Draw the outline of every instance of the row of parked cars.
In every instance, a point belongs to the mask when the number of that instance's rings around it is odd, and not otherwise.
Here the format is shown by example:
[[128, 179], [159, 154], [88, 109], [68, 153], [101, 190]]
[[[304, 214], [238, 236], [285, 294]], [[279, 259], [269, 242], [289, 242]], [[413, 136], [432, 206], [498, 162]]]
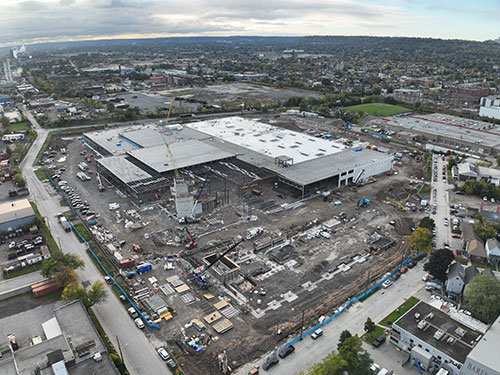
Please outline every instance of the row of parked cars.
[[37, 236], [17, 242], [13, 241], [9, 244], [9, 250], [12, 250], [8, 255], [8, 260], [13, 260], [20, 256], [28, 254], [34, 251], [38, 248], [44, 244], [42, 236]]
[[[278, 351], [269, 356], [266, 360], [262, 366], [262, 369], [266, 371], [279, 363], [279, 358], [284, 359], [295, 351], [295, 347], [292, 345], [288, 345], [283, 347]], [[320, 327], [311, 334], [311, 337], [314, 341], [323, 335], [323, 331]], [[255, 368], [248, 373], [248, 375], [254, 375], [258, 374], [258, 368]]]
[[78, 210], [84, 215], [88, 216], [95, 215], [95, 211], [90, 210], [90, 206], [87, 200], [83, 201], [80, 196], [74, 188], [69, 186], [66, 181], [60, 181], [59, 184], [63, 182], [62, 187], [60, 184], [60, 189], [67, 194], [68, 199], [69, 198], [71, 205], [73, 209]]

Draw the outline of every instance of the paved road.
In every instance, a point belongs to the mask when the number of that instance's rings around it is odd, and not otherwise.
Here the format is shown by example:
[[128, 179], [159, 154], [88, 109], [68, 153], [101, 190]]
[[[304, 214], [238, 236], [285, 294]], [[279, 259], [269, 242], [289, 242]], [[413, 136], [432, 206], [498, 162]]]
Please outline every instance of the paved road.
[[436, 214], [431, 214], [431, 217], [435, 220], [436, 228], [436, 248], [438, 249], [443, 248], [445, 242], [450, 244], [450, 234], [449, 225], [448, 227], [444, 225], [444, 219], [446, 218], [450, 219], [449, 196], [449, 191], [448, 193], [449, 185], [447, 179], [443, 181], [443, 172], [442, 174], [443, 167], [446, 167], [446, 162], [441, 159], [441, 156], [437, 155], [433, 155], [433, 164], [432, 168], [434, 169], [435, 162], [437, 162], [437, 180], [433, 178], [431, 184], [431, 189], [436, 189], [436, 198], [433, 198], [431, 193], [431, 205], [435, 200], [437, 203]]
[[[363, 302], [354, 304], [347, 311], [335, 318], [328, 324], [323, 327], [324, 335], [316, 340], [313, 340], [309, 337], [304, 337], [303, 341], [294, 344], [296, 351], [286, 359], [282, 359], [276, 367], [268, 371], [274, 375], [289, 375], [304, 371], [313, 364], [319, 362], [330, 353], [337, 348], [338, 339], [342, 330], [348, 330], [352, 333], [362, 335], [364, 324], [368, 317], [377, 323], [401, 304], [407, 298], [416, 293], [425, 286], [421, 278], [423, 274], [422, 267], [422, 261], [417, 266], [401, 276], [389, 289], [380, 290]], [[248, 371], [257, 365], [262, 365], [268, 354], [258, 360], [243, 366], [236, 371], [234, 375], [247, 375]], [[380, 366], [387, 366], [381, 357], [377, 362]], [[394, 368], [396, 373], [403, 373], [398, 369]], [[387, 363], [388, 368], [392, 367]]]
[[[112, 292], [108, 285], [108, 298], [104, 303], [93, 308], [106, 333], [117, 349], [116, 337], [118, 335], [126, 366], [131, 374], [142, 374], [146, 375], [157, 374], [171, 374], [168, 369], [146, 337], [135, 325], [122, 305]], [[48, 133], [46, 129], [41, 128], [31, 114], [23, 108], [23, 112], [39, 135], [24, 160], [21, 166], [23, 174], [28, 184], [32, 200], [35, 201], [41, 213], [45, 217], [52, 234], [64, 252], [74, 253], [84, 260], [86, 265], [85, 269], [77, 271], [80, 281], [86, 280], [92, 282], [103, 278], [92, 262], [86, 252], [84, 247], [72, 233], [65, 232], [58, 222], [55, 216], [61, 209], [59, 202], [60, 196], [53, 192], [51, 187], [46, 187], [34, 174], [32, 165]]]

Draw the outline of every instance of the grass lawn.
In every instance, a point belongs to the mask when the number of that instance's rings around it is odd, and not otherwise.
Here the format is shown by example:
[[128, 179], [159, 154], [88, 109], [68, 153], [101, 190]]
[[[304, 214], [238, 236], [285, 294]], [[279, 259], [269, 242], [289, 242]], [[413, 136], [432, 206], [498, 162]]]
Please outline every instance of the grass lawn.
[[46, 179], [48, 179], [48, 177], [47, 173], [45, 169], [38, 169], [34, 171], [35, 174], [40, 181], [42, 181]]
[[9, 125], [6, 130], [7, 133], [14, 133], [27, 131], [29, 127], [27, 123], [28, 122], [21, 122], [17, 123], [9, 124]]
[[421, 195], [427, 198], [431, 198], [430, 197], [431, 188], [430, 185], [426, 183], [422, 188], [420, 192]]
[[67, 204], [65, 200], [63, 199], [62, 198], [59, 202], [60, 206], [67, 206]]
[[417, 304], [420, 300], [415, 297], [412, 296], [409, 298], [395, 310], [387, 316], [381, 321], [380, 320], [379, 324], [389, 327], [398, 319], [403, 315], [410, 309]]
[[370, 115], [377, 116], [381, 116], [383, 117], [388, 116], [392, 116], [398, 114], [404, 113], [411, 112], [411, 110], [407, 108], [400, 106], [388, 104], [380, 103], [370, 103], [366, 104], [362, 104], [343, 108], [348, 111], [357, 112], [364, 112]]
[[361, 338], [364, 339], [362, 340], [369, 344], [372, 344], [375, 339], [384, 334], [384, 328], [380, 326], [376, 325], [375, 328], [375, 330], [369, 333], [365, 333]]
[[40, 262], [33, 265], [29, 265], [25, 267], [20, 268], [13, 271], [7, 272], [4, 271], [4, 275], [5, 279], [9, 279], [24, 275], [30, 273], [40, 271], [42, 267], [42, 262]]
[[[76, 229], [85, 240], [85, 241], [89, 242], [91, 240], [91, 236], [83, 224], [79, 223], [80, 224], [74, 224], [75, 229]], [[77, 233], [76, 235], [77, 237], [80, 242], [84, 242], [83, 241]]]

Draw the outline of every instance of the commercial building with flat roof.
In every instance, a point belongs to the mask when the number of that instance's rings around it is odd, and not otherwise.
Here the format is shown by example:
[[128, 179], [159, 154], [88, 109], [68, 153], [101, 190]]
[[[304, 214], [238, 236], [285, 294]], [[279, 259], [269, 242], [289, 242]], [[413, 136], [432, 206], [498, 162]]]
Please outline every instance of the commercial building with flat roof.
[[193, 171], [201, 172], [200, 180], [210, 170], [217, 177], [230, 180], [230, 176], [241, 174], [234, 182], [246, 187], [262, 178], [272, 178], [299, 190], [303, 194], [314, 189], [319, 182], [332, 189], [386, 172], [392, 168], [393, 157], [386, 153], [360, 148], [351, 149], [332, 139], [324, 139], [281, 128], [253, 119], [230, 117], [221, 119], [196, 122], [185, 125], [163, 127], [151, 125], [84, 133], [84, 142], [103, 158], [97, 160], [97, 170], [107, 180], [138, 200], [142, 200], [141, 194], [147, 194], [173, 184], [174, 171], [193, 177]]
[[81, 302], [77, 300], [69, 303], [57, 302], [42, 306], [0, 319], [0, 347], [3, 354], [0, 363], [0, 374], [5, 375], [54, 374], [65, 374], [74, 375], [87, 374], [118, 375], [119, 373], [115, 366]]
[[471, 325], [465, 325], [453, 316], [447, 313], [424, 302], [421, 301], [401, 317], [392, 325], [390, 342], [409, 354], [411, 362], [418, 361], [420, 367], [424, 370], [435, 373], [441, 368], [448, 370], [451, 375], [458, 375], [469, 354], [480, 340], [484, 332], [478, 330]]
[[[390, 130], [398, 132], [402, 130], [423, 135], [423, 141], [428, 141], [433, 143], [445, 145], [452, 150], [462, 151], [495, 156], [500, 152], [500, 130], [496, 125], [486, 122], [462, 118], [438, 113], [424, 115], [402, 115], [378, 119], [372, 122], [385, 130]], [[397, 132], [395, 137], [398, 137]]]
[[490, 96], [486, 97], [482, 97], [480, 102], [481, 106], [480, 108], [479, 115], [485, 117], [497, 119], [500, 119], [500, 96]]
[[500, 316], [489, 328], [482, 338], [468, 355], [466, 360], [460, 372], [460, 375], [500, 375], [500, 361], [499, 357], [500, 339]]
[[0, 203], [0, 232], [7, 232], [12, 231], [27, 225], [33, 224], [36, 218], [34, 211], [32, 207], [27, 199], [22, 199], [18, 200]]

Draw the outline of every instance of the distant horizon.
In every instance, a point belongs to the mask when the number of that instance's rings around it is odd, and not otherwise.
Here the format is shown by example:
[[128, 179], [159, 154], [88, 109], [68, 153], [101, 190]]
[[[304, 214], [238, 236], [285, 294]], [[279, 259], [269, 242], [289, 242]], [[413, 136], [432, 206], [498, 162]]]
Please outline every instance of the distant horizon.
[[482, 0], [480, 6], [465, 0], [398, 0], [193, 0], [186, 2], [171, 0], [2, 0], [2, 11], [0, 15], [0, 47], [37, 44], [44, 42], [66, 42], [92, 40], [137, 39], [164, 37], [288, 36], [293, 37], [316, 35], [321, 36], [360, 36], [426, 38], [483, 42], [498, 37], [491, 34], [497, 30], [500, 17], [500, 0]]
[[326, 34], [322, 35], [313, 34], [309, 35], [219, 35], [215, 36], [209, 35], [167, 35], [163, 36], [141, 35], [128, 36], [128, 35], [107, 36], [87, 38], [75, 38], [33, 41], [29, 42], [22, 42], [11, 44], [0, 44], [0, 49], [10, 49], [20, 47], [23, 45], [27, 47], [38, 45], [64, 43], [95, 42], [105, 41], [148, 40], [153, 40], [173, 38], [185, 39], [196, 38], [210, 38], [214, 39], [235, 38], [296, 38], [319, 37], [355, 37], [378, 38], [425, 39], [429, 40], [458, 41], [483, 43], [497, 40], [497, 38], [493, 38], [482, 40], [478, 40], [454, 38], [429, 37], [421, 36], [404, 36], [368, 35]]

